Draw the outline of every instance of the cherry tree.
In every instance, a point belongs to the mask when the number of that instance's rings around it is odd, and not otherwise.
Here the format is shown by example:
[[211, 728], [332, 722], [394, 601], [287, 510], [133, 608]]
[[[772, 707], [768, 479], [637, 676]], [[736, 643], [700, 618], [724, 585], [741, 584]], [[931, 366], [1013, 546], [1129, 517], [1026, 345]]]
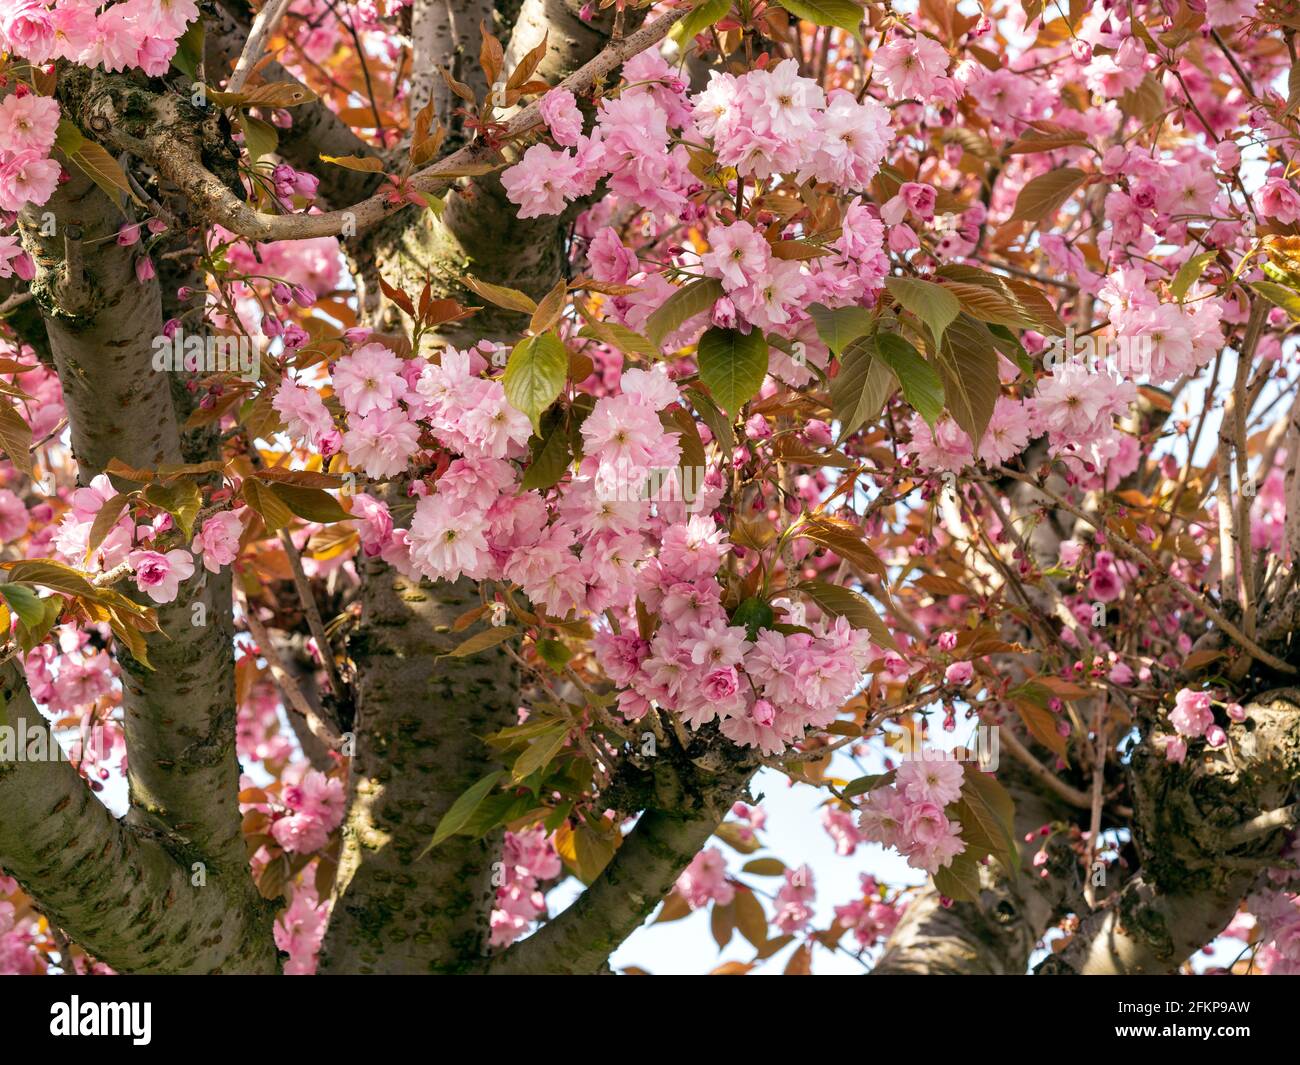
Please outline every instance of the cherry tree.
[[[599, 973], [631, 934], [706, 910], [719, 947], [746, 945], [716, 972], [812, 972], [833, 952], [875, 973], [1138, 973], [1199, 969], [1300, 973], [1300, 794], [1300, 624], [1299, 373], [1289, 335], [1300, 314], [1300, 86], [1295, 5], [1251, 0], [680, 0], [360, 0], [0, 0], [0, 972]], [[818, 900], [818, 871], [770, 846], [756, 775], [807, 793], [839, 855], [869, 862], [853, 897]], [[884, 847], [917, 876], [895, 883], [869, 857]]]

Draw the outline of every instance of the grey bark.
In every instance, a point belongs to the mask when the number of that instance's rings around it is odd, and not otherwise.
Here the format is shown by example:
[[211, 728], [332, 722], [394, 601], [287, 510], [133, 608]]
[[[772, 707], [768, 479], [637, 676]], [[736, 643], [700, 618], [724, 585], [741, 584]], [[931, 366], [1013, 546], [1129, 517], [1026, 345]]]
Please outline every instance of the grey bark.
[[[423, 860], [416, 861], [452, 800], [496, 766], [480, 737], [514, 723], [520, 701], [519, 678], [504, 648], [463, 659], [437, 657], [470, 634], [448, 637], [446, 627], [478, 600], [471, 585], [407, 581], [378, 559], [365, 566], [362, 631], [351, 650], [360, 676], [356, 758], [351, 769], [350, 804], [333, 914], [322, 953], [322, 972], [462, 971], [480, 963], [494, 894], [489, 877], [502, 838], [498, 832], [481, 841], [452, 838]], [[429, 211], [390, 221], [350, 248], [365, 314], [373, 325], [397, 325], [395, 308], [382, 299], [372, 279], [379, 272], [392, 286], [417, 295], [427, 279], [461, 294], [464, 273], [542, 293], [560, 276], [564, 260], [560, 226], [554, 218], [521, 223], [496, 178], [489, 177], [448, 195], [442, 221]], [[609, 18], [603, 31], [583, 26], [566, 34], [551, 30], [552, 46], [537, 75], [556, 82], [594, 56], [608, 39]], [[482, 314], [443, 339], [466, 344], [480, 338], [507, 339], [523, 326], [518, 317]], [[527, 50], [541, 41], [541, 3], [526, 0], [507, 51]]]
[[[118, 246], [113, 238], [122, 219], [119, 210], [88, 178], [76, 173], [42, 209], [55, 214], [54, 232], [50, 235], [36, 212], [26, 211], [20, 221], [24, 243], [38, 266], [32, 289], [41, 308], [63, 391], [81, 484], [87, 483], [114, 458], [140, 469], [184, 458], [168, 374], [153, 370], [153, 340], [163, 332], [158, 280], [139, 282], [134, 267], [135, 250]], [[242, 904], [259, 914], [261, 937], [269, 936], [270, 920], [249, 876], [236, 799], [240, 772], [236, 754], [230, 575], [215, 577], [200, 569], [172, 603], [157, 609], [160, 631], [146, 637], [152, 670], [122, 652], [125, 730], [129, 756], [130, 819], [198, 853], [211, 870], [242, 884]], [[231, 941], [225, 947], [237, 956], [247, 954], [246, 945]]]
[[1173, 971], [1226, 927], [1262, 871], [1277, 860], [1285, 837], [1282, 828], [1239, 843], [1232, 832], [1261, 812], [1282, 808], [1295, 798], [1300, 777], [1300, 690], [1283, 689], [1261, 695], [1246, 707], [1246, 721], [1230, 725], [1228, 746], [1173, 766], [1150, 741], [1134, 753], [1135, 810], [1134, 838], [1143, 865], [1110, 906], [1087, 917], [1075, 938], [1059, 956], [1059, 969], [1091, 975], [1151, 974]]
[[[677, 878], [721, 824], [735, 800], [739, 799], [756, 767], [751, 753], [725, 750], [720, 745], [707, 756], [692, 762], [670, 756], [681, 752], [665, 751], [649, 777], [650, 794], [642, 800], [647, 809], [598, 878], [565, 910], [530, 936], [489, 961], [482, 971], [492, 975], [591, 975], [605, 971], [609, 957], [644, 922], [672, 888]], [[712, 768], [701, 769], [699, 763], [707, 761]]]
[[[52, 922], [65, 929], [75, 942], [119, 971], [164, 973], [275, 972], [279, 968], [275, 949], [268, 933], [271, 905], [248, 893], [247, 866], [212, 863], [207, 852], [171, 835], [116, 820], [64, 758], [28, 761], [22, 756], [0, 764], [0, 868], [17, 879]], [[47, 752], [56, 750], [54, 737], [30, 699], [20, 667], [13, 663], [0, 667], [6, 722], [21, 736], [29, 729], [44, 731]], [[201, 869], [204, 883], [195, 883]]]
[[351, 645], [359, 676], [355, 756], [351, 765], [348, 808], [332, 918], [323, 946], [321, 973], [402, 973], [459, 971], [483, 954], [492, 899], [491, 869], [500, 841], [500, 832], [481, 840], [455, 836], [421, 859], [443, 815], [458, 796], [494, 767], [482, 737], [517, 720], [519, 682], [514, 664], [502, 647], [464, 658], [440, 658], [478, 629], [452, 634], [453, 621], [480, 602], [475, 583], [463, 580], [454, 584], [407, 580], [379, 560], [369, 560], [364, 577], [362, 629]]
[[415, 0], [412, 12], [412, 39], [413, 59], [410, 87], [410, 115], [417, 115], [431, 100], [433, 116], [450, 132], [458, 126], [454, 114], [456, 108], [469, 106], [451, 90], [438, 70], [445, 69], [454, 78], [469, 87], [477, 99], [482, 100], [489, 87], [479, 62], [481, 40], [480, 25], [484, 24], [493, 32], [493, 0]]

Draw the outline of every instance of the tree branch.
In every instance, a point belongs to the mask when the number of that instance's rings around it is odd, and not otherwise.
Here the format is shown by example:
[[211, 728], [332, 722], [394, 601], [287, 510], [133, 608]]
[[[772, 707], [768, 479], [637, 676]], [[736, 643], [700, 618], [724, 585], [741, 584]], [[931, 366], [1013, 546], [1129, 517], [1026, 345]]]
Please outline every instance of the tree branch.
[[518, 721], [518, 672], [501, 646], [462, 659], [442, 656], [477, 629], [453, 634], [453, 621], [481, 601], [474, 581], [452, 583], [409, 580], [378, 559], [366, 560], [363, 572], [361, 625], [349, 644], [357, 669], [356, 752], [351, 764], [348, 804], [331, 920], [322, 949], [321, 973], [420, 973], [461, 971], [483, 955], [493, 894], [492, 867], [502, 838], [499, 831], [479, 840], [456, 835], [418, 861], [445, 813], [461, 794], [497, 765], [483, 737]]
[[265, 55], [267, 42], [287, 11], [291, 0], [265, 0], [254, 21], [227, 85], [227, 92], [238, 92], [242, 90], [257, 63]]
[[[81, 484], [88, 483], [113, 457], [140, 469], [183, 460], [181, 439], [173, 409], [170, 375], [153, 369], [153, 341], [163, 333], [158, 281], [140, 281], [134, 267], [135, 250], [116, 244], [120, 212], [89, 179], [77, 173], [43, 207], [57, 215], [52, 235], [30, 211], [19, 218], [23, 239], [38, 268], [32, 287], [44, 315], [65, 402]], [[230, 575], [211, 575], [200, 567], [175, 600], [155, 610], [161, 631], [146, 636], [152, 670], [119, 649], [132, 807], [129, 819], [192, 846], [208, 864], [242, 876], [250, 901], [254, 896], [237, 802], [240, 769], [235, 754], [235, 715]]]
[[[0, 868], [17, 879], [46, 915], [82, 947], [120, 972], [136, 973], [275, 973], [279, 967], [273, 943], [267, 932], [271, 906], [245, 890], [247, 869], [207, 864], [205, 856], [180, 842], [115, 820], [64, 757], [30, 761], [20, 754], [19, 760], [0, 764]], [[48, 752], [58, 752], [54, 735], [31, 701], [20, 668], [12, 662], [0, 668], [6, 717], [18, 736], [41, 733]]]
[[[296, 169], [311, 173], [319, 179], [318, 199], [323, 206], [344, 206], [372, 195], [380, 182], [379, 175], [321, 163], [320, 155], [379, 157], [379, 151], [355, 133], [322, 101], [318, 100], [292, 109], [292, 126], [278, 130], [277, 154]], [[207, 18], [206, 63], [210, 71], [223, 71], [239, 60], [249, 31], [248, 25], [240, 20], [234, 3], [217, 4]], [[283, 66], [272, 60], [261, 69], [265, 81], [299, 83]]]
[[[315, 214], [272, 215], [256, 211], [231, 191], [224, 182], [203, 165], [200, 148], [192, 132], [195, 123], [182, 117], [189, 104], [172, 97], [154, 99], [151, 113], [129, 116], [118, 108], [110, 91], [99, 91], [87, 101], [87, 126], [103, 139], [147, 161], [182, 190], [199, 215], [247, 239], [261, 241], [300, 239], [354, 233], [385, 219], [409, 204], [386, 194], [376, 194], [345, 209]], [[686, 12], [686, 8], [665, 15], [622, 40], [612, 44], [562, 83], [564, 87], [580, 96], [631, 57], [663, 39]], [[438, 191], [469, 168], [496, 161], [497, 152], [485, 144], [475, 143], [414, 174], [404, 187], [421, 195]], [[508, 121], [502, 140], [513, 140], [535, 130], [543, 124], [536, 101]]]
[[1246, 707], [1246, 720], [1229, 724], [1227, 746], [1181, 764], [1169, 763], [1151, 739], [1135, 749], [1131, 762], [1136, 814], [1132, 832], [1143, 865], [1112, 904], [1085, 917], [1078, 932], [1046, 971], [1092, 975], [1169, 973], [1225, 929], [1261, 871], [1280, 860], [1283, 831], [1294, 818], [1294, 808], [1281, 805], [1296, 794], [1295, 752], [1300, 741], [1300, 692], [1285, 688], [1259, 697]]
[[684, 779], [666, 766], [655, 772], [656, 786], [662, 789], [666, 782], [670, 791], [644, 813], [600, 876], [563, 912], [528, 937], [487, 962], [483, 970], [491, 975], [593, 974], [601, 970], [612, 953], [633, 933], [670, 891], [679, 875], [714, 833], [742, 792], [754, 768], [753, 761], [743, 760], [716, 775], [692, 773]]

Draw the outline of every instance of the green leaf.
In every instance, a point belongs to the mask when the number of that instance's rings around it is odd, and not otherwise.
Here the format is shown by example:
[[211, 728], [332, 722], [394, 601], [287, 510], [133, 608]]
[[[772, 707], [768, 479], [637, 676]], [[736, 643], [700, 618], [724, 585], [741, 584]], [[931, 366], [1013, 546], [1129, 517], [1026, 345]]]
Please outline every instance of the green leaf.
[[198, 68], [203, 59], [205, 34], [203, 20], [201, 16], [189, 25], [179, 40], [177, 50], [171, 61], [172, 65], [192, 82], [198, 82]]
[[276, 483], [269, 486], [270, 492], [280, 499], [295, 515], [308, 521], [325, 524], [352, 519], [352, 515], [343, 508], [335, 497], [322, 489], [301, 486], [284, 483]]
[[737, 889], [734, 898], [735, 918], [736, 926], [747, 941], [757, 949], [762, 948], [767, 940], [768, 921], [762, 906], [750, 889]]
[[756, 329], [745, 335], [736, 330], [713, 327], [704, 333], [698, 344], [697, 357], [700, 378], [721, 408], [734, 416], [759, 390], [767, 373], [769, 361], [769, 348], [765, 336]]
[[741, 826], [735, 822], [723, 822], [715, 831], [714, 835], [740, 854], [750, 854], [760, 849], [760, 844], [754, 837], [752, 833], [742, 832]]
[[20, 618], [17, 628], [18, 643], [24, 652], [28, 652], [41, 643], [56, 623], [62, 611], [64, 600], [57, 595], [38, 599], [41, 615], [33, 625]]
[[760, 629], [770, 627], [774, 619], [774, 611], [768, 602], [760, 598], [750, 597], [739, 604], [731, 616], [732, 625], [745, 625], [750, 640], [755, 640]]
[[17, 409], [5, 403], [0, 405], [0, 447], [16, 469], [30, 477], [33, 473], [31, 450], [33, 440], [30, 426]]
[[978, 458], [979, 446], [990, 419], [1001, 387], [998, 372], [998, 355], [991, 332], [984, 324], [962, 313], [953, 323], [943, 341], [934, 352], [934, 358], [943, 386], [947, 407], [956, 422], [971, 438], [974, 454]]
[[866, 775], [853, 780], [842, 789], [841, 793], [844, 797], [849, 798], [868, 793], [877, 789], [891, 784], [896, 776], [896, 770], [891, 770], [885, 773]]
[[780, 859], [772, 857], [752, 859], [742, 867], [742, 872], [762, 876], [779, 876], [783, 875], [787, 867]]
[[154, 483], [145, 488], [144, 495], [147, 502], [171, 514], [176, 521], [187, 541], [191, 535], [194, 521], [202, 505], [202, 495], [195, 481], [179, 480], [168, 484]]
[[24, 625], [31, 627], [39, 625], [45, 616], [45, 609], [42, 598], [29, 587], [12, 583], [0, 584], [0, 596]]
[[1294, 291], [1284, 286], [1268, 281], [1252, 282], [1250, 287], [1270, 302], [1284, 310], [1294, 319], [1300, 320], [1300, 296]]
[[1184, 262], [1177, 272], [1170, 286], [1171, 295], [1181, 303], [1192, 285], [1200, 278], [1208, 264], [1217, 258], [1217, 251], [1207, 251], [1202, 253], [1192, 256]]
[[637, 354], [651, 359], [659, 357], [659, 348], [647, 338], [617, 322], [592, 319], [577, 333], [581, 337], [599, 340], [609, 346], [629, 354]]
[[1039, 222], [1051, 217], [1088, 179], [1087, 173], [1076, 168], [1067, 167], [1051, 170], [1029, 181], [1020, 191], [1013, 214], [1008, 222], [1026, 221]]
[[1065, 328], [1053, 305], [1041, 289], [1020, 280], [966, 265], [949, 263], [939, 268], [937, 275], [956, 284], [949, 287], [969, 314], [984, 321], [1017, 328], [1031, 328], [1047, 334], [1063, 335]]
[[825, 514], [807, 514], [793, 529], [793, 534], [830, 549], [843, 560], [855, 566], [864, 573], [886, 579], [887, 571], [884, 563], [865, 540], [863, 529], [854, 523]]
[[118, 493], [105, 502], [97, 513], [87, 538], [87, 548], [84, 559], [89, 560], [97, 549], [115, 526], [129, 503], [129, 496]]
[[714, 278], [703, 278], [680, 287], [654, 312], [650, 315], [645, 324], [645, 333], [657, 350], [662, 348], [665, 338], [695, 316], [711, 309], [719, 298], [725, 294], [721, 281]]
[[[521, 291], [508, 287], [496, 285], [467, 275], [462, 280], [465, 285], [480, 297], [506, 309], [530, 315], [536, 311], [537, 305], [533, 299]], [[382, 171], [382, 162], [379, 169]]]
[[476, 839], [481, 838], [493, 829], [501, 825], [507, 824], [536, 808], [536, 799], [527, 793], [516, 795], [500, 793], [488, 795], [471, 814], [463, 826], [456, 834]]
[[538, 639], [535, 645], [539, 656], [557, 673], [561, 672], [573, 656], [572, 652], [562, 641], [553, 639]]
[[778, 0], [779, 5], [790, 13], [803, 20], [818, 25], [840, 27], [856, 37], [860, 37], [860, 27], [864, 14], [862, 6], [852, 0]]
[[561, 847], [561, 855], [566, 864], [582, 883], [589, 885], [597, 879], [612, 859], [617, 848], [617, 836], [612, 837], [595, 831], [584, 822], [579, 822], [571, 833], [572, 857]]
[[703, 0], [689, 12], [674, 29], [674, 36], [688, 44], [696, 35], [713, 25], [728, 14], [732, 0]]
[[40, 585], [73, 596], [79, 596], [99, 601], [108, 593], [123, 598], [108, 588], [97, 588], [81, 573], [69, 566], [51, 559], [28, 559], [6, 565], [11, 583]]
[[541, 414], [558, 398], [566, 380], [568, 368], [568, 355], [563, 343], [555, 333], [548, 332], [541, 335], [521, 339], [511, 353], [502, 381], [509, 403], [529, 417], [535, 432], [539, 431]]
[[876, 336], [876, 354], [893, 372], [901, 385], [905, 400], [925, 419], [932, 429], [943, 410], [944, 396], [943, 384], [937, 372], [911, 344], [897, 334], [883, 333]]
[[831, 615], [845, 617], [852, 627], [866, 629], [877, 644], [898, 652], [898, 646], [885, 624], [865, 597], [852, 589], [818, 580], [806, 580], [795, 587], [810, 598], [823, 610]]
[[269, 487], [250, 477], [243, 481], [242, 492], [246, 502], [253, 511], [261, 516], [268, 531], [274, 532], [291, 524], [294, 515], [285, 502], [271, 492]]
[[342, 157], [325, 154], [320, 154], [321, 161], [346, 169], [357, 172], [374, 173], [384, 173], [384, 167], [382, 160], [371, 156], [350, 156]]
[[569, 726], [567, 722], [557, 722], [553, 731], [546, 733], [532, 741], [516, 761], [511, 772], [512, 783], [520, 784], [537, 771], [545, 768], [563, 748], [568, 738]]
[[875, 358], [875, 345], [872, 337], [860, 337], [848, 345], [843, 354], [838, 374], [832, 379], [830, 390], [832, 412], [840, 427], [839, 441], [843, 440], [865, 423], [878, 415], [897, 384], [889, 365], [883, 360]]
[[114, 205], [119, 204], [122, 195], [139, 202], [125, 173], [115, 157], [96, 142], [84, 138], [77, 150], [68, 158], [91, 179], [108, 197]]
[[208, 98], [219, 107], [248, 107], [287, 108], [315, 101], [319, 97], [312, 90], [295, 81], [266, 82], [239, 92], [224, 92], [209, 87], [206, 91]]
[[78, 151], [86, 139], [74, 122], [67, 118], [61, 118], [58, 123], [55, 142], [55, 146], [66, 155], [70, 157]]
[[680, 467], [686, 470], [694, 470], [703, 471], [706, 465], [706, 454], [702, 438], [695, 420], [685, 408], [676, 403], [660, 412], [660, 420], [666, 431], [679, 433], [678, 441], [680, 452]]
[[1009, 360], [1015, 363], [1023, 374], [1030, 378], [1034, 375], [1035, 369], [1033, 361], [1030, 357], [1014, 332], [1006, 326], [990, 323], [989, 328], [996, 349]]
[[567, 432], [562, 418], [557, 418], [554, 425], [539, 440], [521, 482], [521, 487], [526, 490], [544, 490], [554, 485], [564, 476], [571, 459]]
[[278, 133], [273, 125], [242, 113], [237, 117], [244, 136], [244, 145], [251, 162], [255, 163], [264, 157], [272, 154], [277, 150], [279, 142]]
[[[1166, 95], [1161, 78], [1148, 73], [1137, 87], [1124, 92], [1117, 103], [1122, 115], [1137, 118], [1141, 124], [1146, 125], [1156, 121], [1164, 113], [1168, 105]], [[1135, 27], [1139, 20], [1133, 20]]]
[[951, 865], [938, 871], [933, 878], [936, 889], [943, 895], [956, 901], [975, 902], [979, 899], [980, 886], [979, 867], [975, 858], [964, 852], [954, 858]]
[[689, 387], [684, 390], [695, 410], [710, 430], [715, 440], [725, 456], [729, 458], [736, 445], [736, 440], [732, 422], [709, 396], [697, 389]]
[[1014, 804], [1010, 796], [993, 775], [982, 772], [971, 763], [965, 767], [960, 800], [946, 808], [948, 816], [962, 825], [961, 835], [968, 845], [967, 853], [978, 859], [987, 854], [996, 858], [1008, 874], [1014, 874], [1020, 863], [1014, 835]]
[[856, 306], [830, 309], [820, 304], [813, 304], [808, 309], [809, 315], [813, 318], [819, 337], [835, 355], [839, 356], [850, 342], [870, 332], [873, 322], [873, 315], [869, 310]]
[[441, 658], [448, 657], [458, 658], [473, 655], [496, 646], [517, 635], [519, 630], [512, 626], [500, 626], [487, 628], [473, 634], [451, 651], [437, 657]]
[[1053, 694], [1042, 685], [1028, 682], [1012, 689], [1007, 693], [1007, 697], [1030, 733], [1037, 741], [1065, 762], [1069, 762], [1069, 751], [1067, 741], [1057, 729], [1057, 718], [1046, 705]]
[[490, 773], [478, 781], [458, 797], [441, 819], [429, 844], [420, 854], [417, 859], [422, 858], [438, 845], [465, 827], [480, 804], [484, 801], [505, 773], [501, 769]]
[[907, 277], [888, 277], [885, 281], [888, 291], [905, 309], [913, 313], [927, 325], [936, 344], [940, 343], [944, 331], [957, 317], [961, 309], [959, 301], [951, 292], [938, 283]]

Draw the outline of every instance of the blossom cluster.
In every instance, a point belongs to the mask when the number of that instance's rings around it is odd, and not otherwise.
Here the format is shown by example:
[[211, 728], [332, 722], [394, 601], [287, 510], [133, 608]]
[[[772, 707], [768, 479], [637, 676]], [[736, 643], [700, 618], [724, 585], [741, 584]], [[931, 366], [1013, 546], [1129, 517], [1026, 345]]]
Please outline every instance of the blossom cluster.
[[547, 908], [541, 886], [559, 876], [563, 868], [551, 835], [538, 825], [522, 832], [506, 832], [502, 860], [503, 878], [496, 890], [495, 904], [490, 917], [490, 942], [493, 947], [505, 947], [528, 931], [534, 921], [546, 914]]
[[[1262, 970], [1269, 975], [1300, 975], [1300, 895], [1285, 891], [1261, 892], [1248, 897], [1246, 905], [1259, 924], [1259, 939], [1261, 943], [1257, 958]], [[1293, 843], [1289, 849], [1293, 859], [1297, 848]]]
[[[874, 657], [869, 639], [842, 619], [818, 619], [802, 631], [749, 630], [729, 621], [717, 572], [731, 549], [724, 531], [708, 513], [720, 486], [707, 478], [696, 501], [707, 514], [689, 514], [679, 489], [651, 505], [636, 494], [651, 471], [665, 471], [671, 484], [681, 461], [677, 433], [666, 430], [659, 414], [681, 397], [665, 370], [626, 370], [616, 393], [600, 397], [582, 424], [583, 458], [551, 493], [521, 489], [519, 463], [532, 430], [526, 417], [508, 403], [500, 380], [488, 375], [492, 345], [468, 351], [445, 348], [436, 362], [401, 358], [382, 344], [368, 342], [337, 362], [332, 383], [349, 425], [340, 442], [350, 461], [375, 477], [392, 477], [426, 450], [424, 430], [445, 452], [438, 475], [415, 483], [416, 508], [408, 529], [397, 527], [386, 503], [364, 492], [353, 498], [363, 549], [408, 572], [431, 578], [513, 581], [550, 618], [615, 616], [620, 629], [601, 628], [592, 644], [602, 667], [620, 688], [619, 707], [629, 720], [643, 716], [652, 703], [677, 712], [693, 728], [715, 720], [733, 741], [775, 754], [811, 728], [830, 724]], [[318, 392], [285, 378], [274, 400], [291, 431], [310, 443], [338, 432]], [[637, 633], [637, 602], [661, 621], [655, 634]]]
[[[716, 561], [705, 571], [709, 547], [723, 548], [720, 538], [701, 527], [704, 521], [694, 517], [681, 533], [671, 529], [660, 555], [640, 572], [641, 600], [661, 618], [659, 629], [649, 640], [625, 629], [621, 634], [602, 632], [592, 642], [605, 674], [627, 689], [620, 694], [620, 707], [627, 718], [643, 717], [652, 704], [675, 711], [694, 728], [719, 719], [721, 732], [738, 744], [775, 754], [802, 736], [806, 729], [829, 726], [860, 682], [864, 671], [877, 655], [864, 631], [852, 629], [844, 618], [815, 620], [806, 630], [788, 633], [765, 627], [751, 638], [745, 626], [730, 624], [721, 605], [721, 589], [713, 575]], [[699, 572], [678, 566], [693, 556], [700, 561]]]
[[342, 782], [315, 769], [297, 766], [284, 773], [278, 802], [270, 807], [272, 818], [269, 834], [287, 853], [312, 853], [323, 848], [332, 832], [341, 824], [344, 811], [344, 790]]
[[[12, 92], [0, 99], [0, 211], [16, 212], [27, 204], [42, 205], [49, 199], [57, 185], [62, 171], [60, 164], [49, 156], [55, 142], [60, 118], [60, 108], [53, 98], [36, 94], [20, 82]], [[10, 276], [20, 267], [12, 263], [20, 254], [15, 237], [0, 238], [0, 277]]]
[[16, 908], [10, 898], [18, 892], [17, 882], [6, 876], [0, 871], [0, 975], [36, 975], [42, 971], [40, 956], [33, 948], [35, 933], [32, 920], [28, 919], [20, 921], [16, 919]]
[[865, 840], [896, 848], [907, 858], [908, 865], [933, 873], [951, 865], [956, 856], [966, 851], [966, 844], [960, 837], [961, 823], [949, 819], [944, 808], [960, 799], [964, 770], [961, 762], [945, 758], [931, 757], [906, 760], [897, 768], [895, 782], [872, 790], [860, 804], [859, 829]]
[[244, 521], [238, 511], [221, 511], [205, 519], [189, 546], [157, 550], [152, 546], [174, 538], [175, 526], [171, 513], [163, 511], [146, 523], [137, 523], [129, 507], [125, 509], [87, 558], [90, 537], [101, 508], [118, 494], [107, 476], [100, 473], [87, 486], [73, 491], [69, 506], [55, 532], [52, 547], [67, 563], [93, 572], [108, 572], [124, 564], [130, 568], [137, 587], [158, 605], [175, 601], [181, 586], [196, 573], [196, 559], [209, 573], [216, 573], [236, 560]]
[[678, 877], [675, 886], [676, 892], [692, 910], [702, 908], [713, 902], [724, 907], [733, 901], [736, 887], [727, 874], [726, 859], [718, 847], [708, 846], [699, 851]]
[[860, 949], [869, 948], [887, 939], [892, 933], [906, 909], [906, 904], [897, 900], [888, 901], [874, 877], [864, 872], [860, 876], [861, 896], [835, 908], [837, 923], [851, 931]]
[[292, 885], [289, 905], [277, 917], [273, 927], [273, 935], [277, 948], [289, 955], [284, 964], [284, 975], [315, 975], [319, 952], [328, 921], [329, 904], [318, 899], [309, 879]]
[[117, 71], [138, 67], [154, 78], [166, 72], [186, 27], [200, 17], [197, 0], [124, 0], [106, 5], [90, 0], [10, 0], [0, 14], [0, 50], [11, 52], [38, 66], [54, 59], [64, 59], [82, 66]]
[[744, 177], [765, 178], [782, 173], [829, 182], [847, 191], [864, 191], [878, 169], [889, 140], [889, 115], [873, 98], [860, 102], [848, 91], [835, 90], [828, 96], [816, 82], [799, 75], [796, 62], [789, 60], [739, 76], [713, 71], [706, 89], [692, 97], [660, 56], [646, 52], [626, 64], [627, 89], [601, 101], [592, 133], [584, 136], [572, 96], [561, 89], [542, 101], [542, 112], [561, 151], [536, 144], [502, 177], [509, 196], [520, 208], [520, 218], [557, 213], [570, 201], [587, 194], [601, 178], [608, 178], [613, 194], [635, 200], [650, 210], [674, 214], [684, 209], [698, 179], [691, 172], [686, 142], [712, 141], [718, 162]]

